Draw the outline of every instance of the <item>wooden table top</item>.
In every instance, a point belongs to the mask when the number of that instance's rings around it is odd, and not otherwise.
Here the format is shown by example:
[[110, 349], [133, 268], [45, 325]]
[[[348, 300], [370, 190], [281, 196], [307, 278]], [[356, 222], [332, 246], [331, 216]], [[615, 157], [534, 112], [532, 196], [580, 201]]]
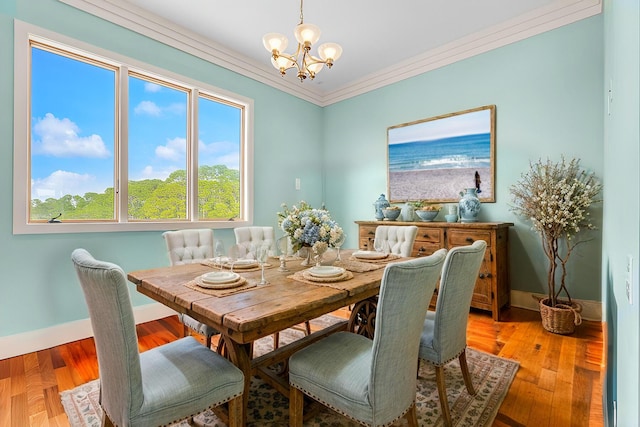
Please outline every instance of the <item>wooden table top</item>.
[[[186, 283], [207, 272], [212, 272], [213, 268], [199, 263], [135, 271], [128, 273], [128, 279], [137, 286], [138, 291], [162, 303], [179, 312], [185, 313], [219, 330], [236, 342], [244, 344], [330, 312], [378, 294], [384, 268], [361, 273], [353, 271], [353, 278], [326, 286], [321, 283], [312, 284], [296, 280], [291, 277], [295, 272], [309, 268], [301, 265], [302, 259], [287, 261], [288, 272], [282, 272], [278, 270], [279, 263], [278, 259], [270, 259], [271, 268], [265, 269], [265, 276], [270, 283], [219, 298], [187, 287]], [[251, 283], [257, 283], [260, 279], [261, 271], [237, 272]], [[350, 251], [343, 251], [343, 259], [350, 257]]]

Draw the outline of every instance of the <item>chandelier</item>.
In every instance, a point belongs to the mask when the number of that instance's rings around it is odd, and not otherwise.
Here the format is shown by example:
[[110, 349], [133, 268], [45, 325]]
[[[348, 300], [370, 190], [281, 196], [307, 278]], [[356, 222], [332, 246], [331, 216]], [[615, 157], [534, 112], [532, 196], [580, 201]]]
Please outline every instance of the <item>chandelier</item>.
[[319, 57], [313, 56], [310, 52], [312, 45], [316, 43], [319, 39], [321, 31], [316, 25], [304, 23], [303, 12], [303, 0], [300, 1], [300, 22], [296, 27], [294, 33], [298, 43], [296, 51], [293, 55], [284, 52], [288, 44], [288, 40], [284, 35], [277, 33], [268, 33], [263, 38], [264, 47], [272, 54], [271, 62], [283, 77], [289, 69], [296, 68], [297, 72], [297, 76], [302, 83], [308, 76], [312, 81], [317, 74], [322, 70], [324, 65], [331, 69], [334, 62], [339, 59], [342, 53], [342, 47], [336, 43], [324, 43], [318, 47], [318, 53]]

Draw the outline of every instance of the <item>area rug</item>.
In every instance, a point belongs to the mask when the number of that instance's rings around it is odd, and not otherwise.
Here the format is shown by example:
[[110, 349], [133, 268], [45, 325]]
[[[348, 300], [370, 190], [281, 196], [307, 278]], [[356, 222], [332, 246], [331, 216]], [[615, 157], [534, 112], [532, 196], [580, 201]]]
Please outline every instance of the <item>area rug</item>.
[[[490, 426], [494, 419], [519, 367], [518, 362], [468, 348], [467, 359], [473, 382], [477, 392], [475, 397], [467, 393], [457, 359], [445, 367], [447, 391], [453, 425], [461, 427]], [[253, 377], [251, 385], [247, 420], [248, 427], [283, 427], [288, 425], [288, 399], [258, 378]], [[101, 409], [98, 404], [99, 390], [99, 380], [95, 380], [61, 393], [62, 404], [72, 427], [99, 427], [101, 423]], [[424, 362], [420, 364], [417, 395], [417, 418], [420, 426], [443, 426], [435, 380], [435, 369], [430, 365]], [[357, 424], [324, 407], [323, 409], [303, 424], [307, 427], [357, 427]], [[190, 424], [184, 421], [171, 427], [226, 427], [212, 411], [208, 410], [195, 417], [194, 422]], [[272, 337], [267, 337], [255, 342], [255, 352], [257, 356], [272, 348]], [[281, 332], [281, 345], [298, 338], [302, 332], [291, 330]], [[394, 426], [406, 426], [404, 419], [397, 422]]]

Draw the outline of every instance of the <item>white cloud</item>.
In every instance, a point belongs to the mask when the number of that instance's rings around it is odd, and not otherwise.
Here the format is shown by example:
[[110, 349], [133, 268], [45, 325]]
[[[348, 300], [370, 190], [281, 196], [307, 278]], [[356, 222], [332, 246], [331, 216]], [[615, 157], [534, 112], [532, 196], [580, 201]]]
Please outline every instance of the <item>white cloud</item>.
[[238, 144], [225, 141], [220, 141], [207, 144], [200, 140], [199, 141], [198, 150], [200, 163], [215, 165], [221, 164], [226, 166], [231, 169], [239, 169], [239, 164], [240, 160], [239, 155]]
[[33, 127], [34, 137], [34, 154], [42, 154], [60, 157], [80, 157], [103, 158], [110, 157], [111, 153], [107, 149], [102, 139], [99, 135], [93, 134], [87, 137], [83, 137], [79, 136], [80, 130], [76, 124], [67, 118], [61, 119], [56, 118], [53, 114], [47, 113], [44, 118], [37, 121]]
[[134, 181], [149, 179], [159, 179], [164, 180], [173, 172], [179, 168], [170, 167], [163, 169], [156, 169], [152, 166], [148, 165], [143, 168], [136, 176], [130, 176], [129, 178]]
[[36, 199], [45, 200], [51, 197], [56, 199], [68, 194], [82, 196], [88, 192], [102, 193], [107, 187], [113, 187], [113, 183], [99, 183], [94, 175], [87, 174], [80, 174], [72, 172], [57, 170], [45, 178], [32, 180], [31, 187], [31, 195], [32, 199]]
[[149, 82], [145, 82], [144, 84], [144, 88], [145, 92], [154, 93], [159, 92], [162, 88], [163, 87], [159, 85], [154, 83]]
[[162, 111], [160, 107], [152, 101], [141, 101], [134, 109], [135, 114], [147, 115], [156, 117], [161, 115]]
[[[156, 147], [155, 153], [159, 158], [172, 161], [183, 161], [186, 157], [186, 139], [177, 137], [172, 139], [168, 140], [166, 145]], [[183, 164], [183, 168], [185, 167]]]

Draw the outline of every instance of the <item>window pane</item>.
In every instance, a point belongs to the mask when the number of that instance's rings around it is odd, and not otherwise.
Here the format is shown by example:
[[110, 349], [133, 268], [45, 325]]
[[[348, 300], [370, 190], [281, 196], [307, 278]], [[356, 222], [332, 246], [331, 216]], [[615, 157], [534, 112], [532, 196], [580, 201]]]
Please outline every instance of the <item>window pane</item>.
[[185, 90], [151, 81], [132, 74], [129, 78], [129, 97], [128, 172], [129, 176], [128, 189], [129, 196], [128, 205], [129, 220], [187, 219], [187, 176], [188, 94]]
[[240, 217], [241, 186], [240, 181], [240, 164], [242, 129], [242, 108], [240, 107], [217, 101], [213, 98], [200, 96], [198, 100], [198, 112], [199, 116], [198, 127], [198, 205], [200, 219], [206, 219], [227, 220]]
[[61, 221], [80, 220], [115, 220], [114, 178], [115, 106], [116, 70], [105, 65], [79, 58], [73, 58], [31, 46], [31, 139], [30, 162], [31, 183], [30, 190], [30, 221], [48, 220], [59, 215]]

